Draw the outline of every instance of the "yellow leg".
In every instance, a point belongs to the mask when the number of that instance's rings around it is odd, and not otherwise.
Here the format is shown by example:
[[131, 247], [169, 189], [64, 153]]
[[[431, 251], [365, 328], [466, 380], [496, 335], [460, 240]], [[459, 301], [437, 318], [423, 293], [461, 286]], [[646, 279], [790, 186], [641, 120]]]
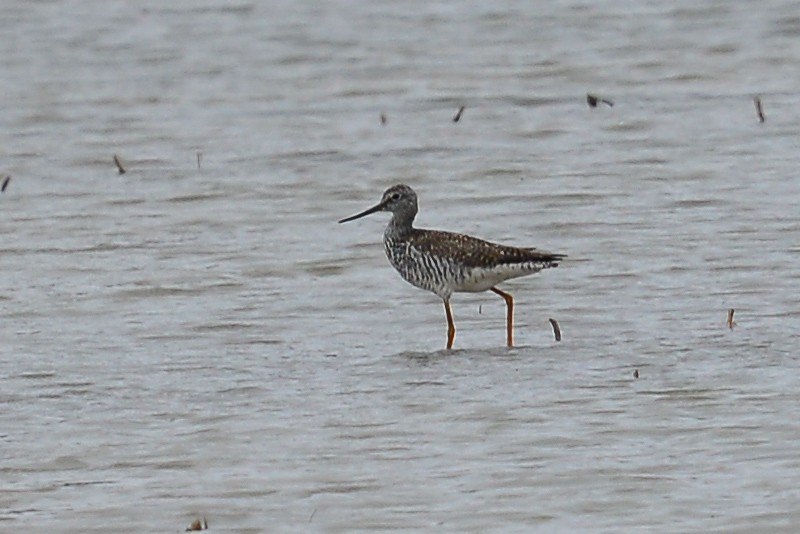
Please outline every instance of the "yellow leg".
[[513, 347], [513, 317], [514, 303], [512, 295], [502, 291], [492, 286], [491, 291], [502, 297], [505, 301], [507, 305], [507, 347]]
[[455, 336], [455, 327], [452, 313], [450, 305], [449, 300], [443, 300], [444, 304], [448, 326], [448, 331], [447, 350], [452, 348]]

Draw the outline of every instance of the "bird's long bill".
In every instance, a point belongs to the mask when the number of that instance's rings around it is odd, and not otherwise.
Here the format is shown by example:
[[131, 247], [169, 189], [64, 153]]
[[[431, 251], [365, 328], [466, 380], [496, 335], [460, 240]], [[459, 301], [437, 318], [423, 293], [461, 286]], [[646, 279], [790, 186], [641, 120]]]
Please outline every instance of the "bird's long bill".
[[342, 223], [347, 222], [358, 219], [381, 210], [384, 208], [385, 203], [382, 202], [364, 211], [352, 216], [344, 218], [338, 221], [338, 223]]

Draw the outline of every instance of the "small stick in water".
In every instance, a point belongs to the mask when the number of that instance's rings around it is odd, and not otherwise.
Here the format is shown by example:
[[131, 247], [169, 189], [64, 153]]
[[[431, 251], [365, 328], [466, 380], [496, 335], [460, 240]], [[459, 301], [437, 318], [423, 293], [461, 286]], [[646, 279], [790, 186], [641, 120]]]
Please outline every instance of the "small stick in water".
[[765, 114], [764, 116], [761, 100], [759, 96], [755, 96], [757, 97], [754, 97], [754, 103], [756, 110], [757, 115], [760, 123], [764, 123], [765, 121]]
[[383, 113], [381, 113], [380, 116], [380, 120], [382, 125], [386, 125], [388, 120], [386, 115]]
[[184, 531], [199, 531], [208, 529], [208, 523], [205, 517], [201, 520], [196, 518]]
[[196, 154], [197, 164], [197, 169], [200, 170], [201, 168], [201, 162], [202, 154], [199, 150]]
[[597, 107], [599, 101], [611, 107], [613, 107], [613, 101], [607, 99], [601, 98], [591, 94], [587, 94], [586, 97], [587, 103], [589, 107], [593, 108]]
[[115, 164], [116, 164], [119, 174], [121, 175], [126, 173], [126, 171], [121, 162], [119, 158], [116, 154], [114, 154], [113, 159]]
[[459, 109], [457, 113], [453, 118], [453, 122], [459, 122], [460, 119], [465, 109], [465, 106], [462, 105]]
[[561, 332], [561, 330], [559, 324], [557, 320], [553, 318], [549, 318], [549, 321], [552, 326], [554, 332], [555, 340], [555, 341], [560, 342], [562, 337]]
[[732, 308], [728, 310], [726, 324], [729, 329], [733, 329], [736, 324], [734, 320], [734, 316], [735, 310]]
[[8, 185], [10, 181], [11, 177], [12, 176], [6, 176], [2, 183], [2, 186], [0, 186], [0, 192], [5, 192]]

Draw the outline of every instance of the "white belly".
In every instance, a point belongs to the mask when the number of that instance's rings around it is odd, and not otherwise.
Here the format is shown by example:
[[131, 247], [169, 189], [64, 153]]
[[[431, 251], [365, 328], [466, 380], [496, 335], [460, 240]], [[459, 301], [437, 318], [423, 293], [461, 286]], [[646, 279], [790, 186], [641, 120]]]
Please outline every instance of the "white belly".
[[488, 268], [473, 267], [469, 269], [464, 279], [461, 283], [454, 287], [454, 291], [459, 292], [480, 292], [485, 291], [507, 280], [523, 276], [537, 272], [542, 269], [519, 264], [509, 264], [496, 267]]

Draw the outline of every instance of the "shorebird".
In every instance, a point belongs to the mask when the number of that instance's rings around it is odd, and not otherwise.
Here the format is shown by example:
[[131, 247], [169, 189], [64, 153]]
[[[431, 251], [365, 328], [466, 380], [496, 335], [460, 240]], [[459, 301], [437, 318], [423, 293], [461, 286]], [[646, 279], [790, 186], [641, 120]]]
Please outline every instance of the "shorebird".
[[535, 273], [547, 268], [555, 267], [566, 256], [533, 248], [520, 248], [493, 243], [465, 234], [414, 228], [413, 222], [418, 212], [418, 201], [416, 192], [407, 185], [399, 184], [386, 189], [379, 203], [355, 215], [341, 219], [339, 223], [355, 220], [376, 212], [387, 211], [392, 213], [392, 217], [386, 228], [383, 238], [384, 249], [389, 262], [405, 280], [415, 286], [432, 292], [441, 298], [444, 304], [448, 328], [447, 335], [447, 350], [452, 348], [456, 332], [450, 302], [450, 298], [454, 292], [481, 292], [490, 290], [504, 299], [507, 306], [507, 347], [513, 347], [513, 321], [514, 301], [512, 295], [497, 288], [496, 285], [506, 280]]

